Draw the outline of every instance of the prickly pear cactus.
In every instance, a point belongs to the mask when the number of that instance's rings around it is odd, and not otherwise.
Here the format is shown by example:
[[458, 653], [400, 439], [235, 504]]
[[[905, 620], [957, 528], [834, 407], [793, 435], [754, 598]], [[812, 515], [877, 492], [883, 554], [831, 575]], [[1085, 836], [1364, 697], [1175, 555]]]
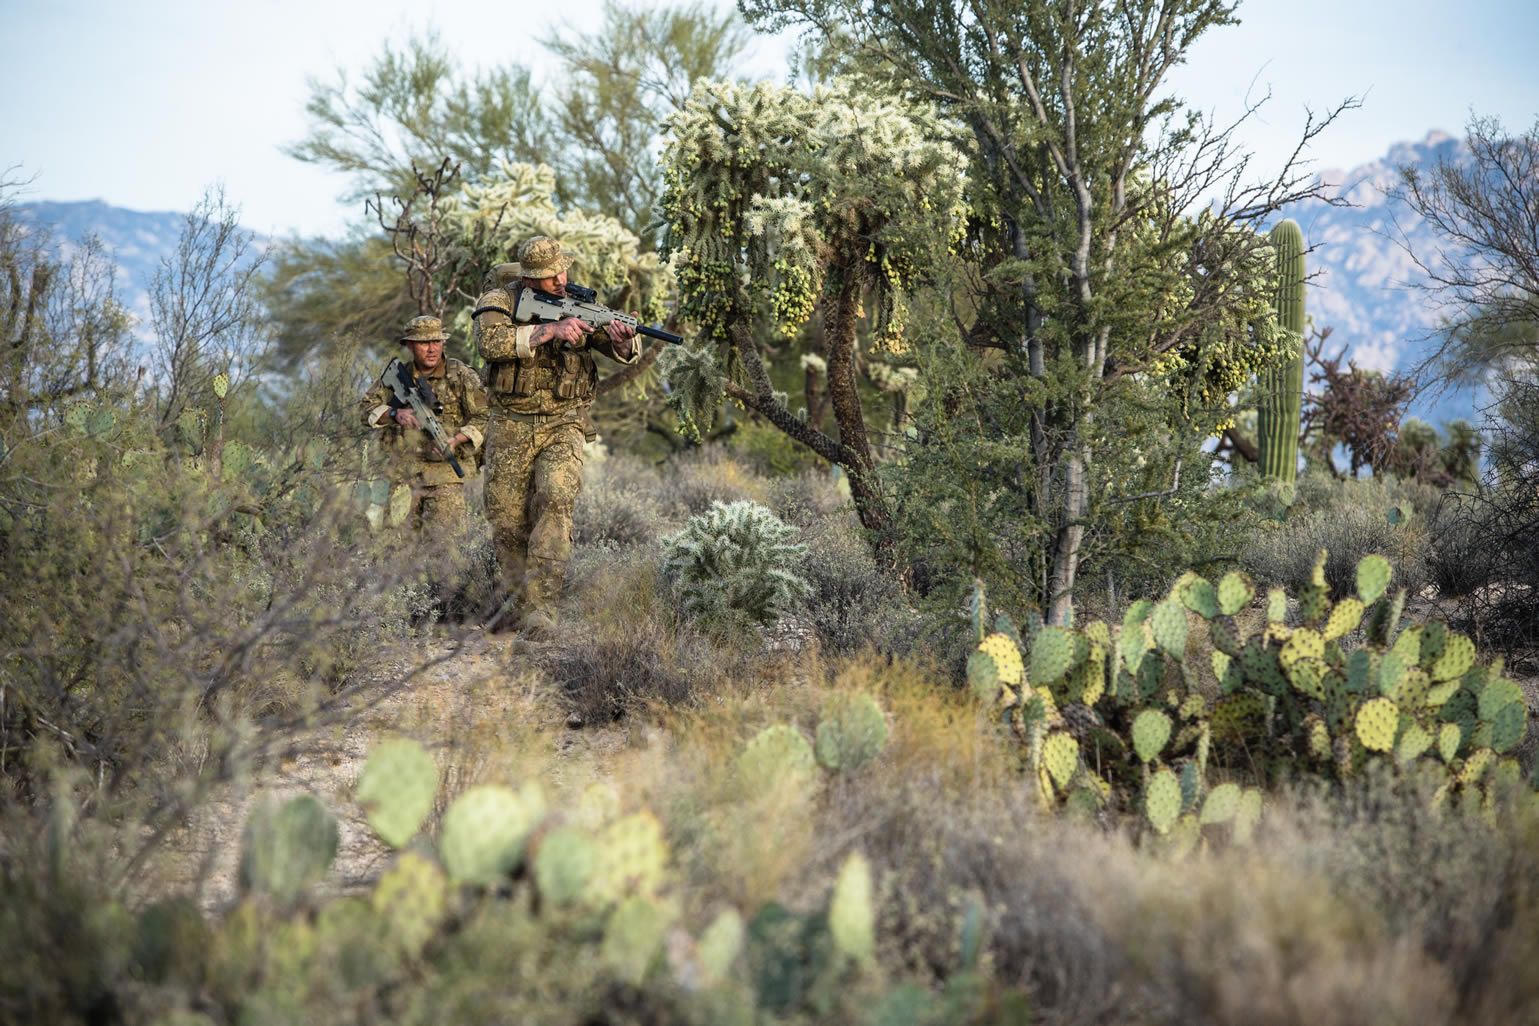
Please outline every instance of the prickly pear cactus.
[[269, 895], [280, 904], [290, 904], [325, 875], [337, 851], [339, 837], [336, 819], [312, 796], [302, 794], [279, 805], [270, 800], [261, 801], [253, 810], [247, 821], [239, 870], [239, 882], [243, 892]]
[[1074, 634], [1066, 628], [1047, 626], [1040, 630], [1032, 643], [1029, 679], [1034, 686], [1052, 685], [1062, 679], [1073, 667], [1076, 647]]
[[593, 841], [581, 830], [574, 827], [560, 827], [541, 838], [533, 860], [533, 873], [540, 896], [557, 906], [572, 903], [587, 895], [590, 881], [597, 871], [600, 859], [599, 852]]
[[[1403, 625], [1405, 591], [1392, 589], [1389, 564], [1378, 555], [1364, 558], [1357, 567], [1356, 592], [1333, 601], [1324, 577], [1324, 551], [1295, 606], [1280, 588], [1267, 597], [1265, 622], [1253, 627], [1243, 612], [1255, 600], [1255, 586], [1242, 575], [1228, 574], [1215, 586], [1190, 573], [1177, 580], [1166, 601], [1135, 601], [1115, 630], [1097, 622], [1082, 629], [1038, 626], [1031, 644], [1029, 683], [1017, 697], [996, 683], [986, 700], [1004, 693], [1004, 718], [1027, 748], [1029, 765], [1045, 807], [1140, 809], [1171, 851], [1188, 849], [1224, 823], [1238, 842], [1252, 835], [1261, 810], [1259, 793], [1232, 778], [1262, 768], [1261, 785], [1310, 774], [1347, 778], [1374, 762], [1397, 772], [1442, 773], [1447, 781], [1437, 794], [1476, 809], [1489, 806], [1494, 781], [1522, 774], [1512, 756], [1528, 732], [1528, 710], [1519, 686], [1502, 676], [1500, 665], [1480, 666], [1473, 644], [1439, 622]], [[1189, 616], [1205, 622], [1211, 658], [1187, 661]], [[1231, 781], [1207, 790], [1206, 774], [1215, 763]]]
[[446, 869], [456, 882], [491, 885], [508, 873], [522, 858], [526, 841], [546, 812], [545, 798], [538, 783], [529, 782], [516, 792], [501, 786], [484, 785], [471, 788], [455, 799], [443, 816], [439, 847]]
[[[888, 727], [881, 708], [870, 695], [862, 693], [837, 693], [825, 702], [816, 732], [815, 754], [819, 763], [829, 770], [837, 772], [854, 772], [879, 756], [887, 741]], [[1016, 663], [1020, 661], [1017, 652]]]
[[746, 927], [741, 915], [733, 908], [729, 907], [721, 912], [702, 933], [696, 946], [697, 961], [704, 985], [711, 986], [726, 979], [743, 950], [746, 936]]
[[363, 808], [370, 826], [385, 843], [396, 848], [402, 847], [415, 835], [432, 811], [438, 788], [438, 772], [434, 760], [419, 743], [405, 739], [395, 739], [378, 744], [371, 752], [359, 780], [356, 797]]
[[600, 954], [603, 964], [620, 979], [633, 985], [639, 985], [661, 949], [665, 934], [676, 917], [673, 906], [637, 895], [621, 903], [611, 914], [605, 928]]
[[787, 724], [778, 724], [763, 730], [750, 741], [738, 759], [738, 777], [749, 793], [761, 794], [780, 786], [804, 786], [816, 778], [816, 759], [812, 748], [796, 728]]
[[663, 836], [661, 824], [651, 812], [643, 811], [622, 818], [608, 825], [599, 835], [595, 865], [589, 879], [589, 899], [596, 904], [617, 901], [629, 895], [654, 896], [661, 887], [668, 867], [669, 851]]
[[408, 851], [402, 854], [393, 866], [380, 877], [371, 896], [371, 904], [390, 947], [409, 959], [417, 957], [446, 918], [448, 910], [448, 882], [444, 873], [434, 861], [422, 854]]
[[839, 874], [829, 906], [829, 926], [836, 948], [850, 959], [863, 964], [871, 962], [875, 953], [875, 917], [872, 880], [868, 862], [858, 851], [847, 856]]

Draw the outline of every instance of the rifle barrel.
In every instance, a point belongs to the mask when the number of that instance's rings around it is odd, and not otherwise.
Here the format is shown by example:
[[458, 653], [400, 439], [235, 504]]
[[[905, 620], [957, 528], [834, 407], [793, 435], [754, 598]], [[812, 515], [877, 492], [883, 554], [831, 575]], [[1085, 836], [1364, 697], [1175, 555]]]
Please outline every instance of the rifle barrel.
[[636, 333], [672, 344], [681, 344], [685, 341], [681, 336], [662, 329], [645, 325], [638, 325]]

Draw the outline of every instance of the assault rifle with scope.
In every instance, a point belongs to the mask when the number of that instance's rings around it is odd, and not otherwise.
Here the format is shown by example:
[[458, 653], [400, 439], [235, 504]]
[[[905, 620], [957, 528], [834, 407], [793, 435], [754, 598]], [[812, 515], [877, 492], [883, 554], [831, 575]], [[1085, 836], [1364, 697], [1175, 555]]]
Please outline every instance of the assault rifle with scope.
[[569, 283], [565, 287], [565, 296], [559, 296], [528, 287], [519, 289], [512, 317], [517, 322], [555, 322], [567, 317], [576, 317], [592, 328], [602, 328], [613, 322], [629, 325], [638, 334], [672, 344], [682, 344], [684, 340], [681, 336], [657, 327], [640, 324], [637, 317], [606, 307], [596, 301], [596, 290]]

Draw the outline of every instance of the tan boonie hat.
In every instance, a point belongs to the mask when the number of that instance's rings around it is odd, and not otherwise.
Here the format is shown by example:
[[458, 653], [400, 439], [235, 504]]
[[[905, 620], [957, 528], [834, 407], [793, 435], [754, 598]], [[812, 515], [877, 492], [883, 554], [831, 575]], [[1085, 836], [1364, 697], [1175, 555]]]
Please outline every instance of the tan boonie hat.
[[521, 244], [517, 252], [519, 277], [533, 279], [541, 279], [553, 277], [569, 268], [573, 262], [572, 258], [565, 256], [558, 241], [548, 236], [535, 236]]
[[407, 324], [405, 331], [398, 341], [403, 344], [413, 342], [445, 341], [447, 337], [443, 332], [439, 318], [424, 315], [413, 318]]

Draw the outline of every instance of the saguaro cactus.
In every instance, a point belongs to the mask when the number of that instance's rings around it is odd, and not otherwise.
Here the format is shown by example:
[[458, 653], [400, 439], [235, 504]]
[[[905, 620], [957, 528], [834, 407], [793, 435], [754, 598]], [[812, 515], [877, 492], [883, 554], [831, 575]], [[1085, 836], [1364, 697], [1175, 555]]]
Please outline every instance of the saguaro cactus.
[[1272, 229], [1269, 238], [1277, 259], [1278, 283], [1274, 307], [1279, 325], [1289, 333], [1298, 349], [1297, 355], [1287, 364], [1264, 372], [1259, 376], [1258, 429], [1259, 468], [1263, 476], [1291, 485], [1296, 479], [1303, 382], [1303, 362], [1302, 341], [1305, 317], [1304, 283], [1305, 279], [1304, 241], [1300, 227], [1292, 219], [1281, 221]]

